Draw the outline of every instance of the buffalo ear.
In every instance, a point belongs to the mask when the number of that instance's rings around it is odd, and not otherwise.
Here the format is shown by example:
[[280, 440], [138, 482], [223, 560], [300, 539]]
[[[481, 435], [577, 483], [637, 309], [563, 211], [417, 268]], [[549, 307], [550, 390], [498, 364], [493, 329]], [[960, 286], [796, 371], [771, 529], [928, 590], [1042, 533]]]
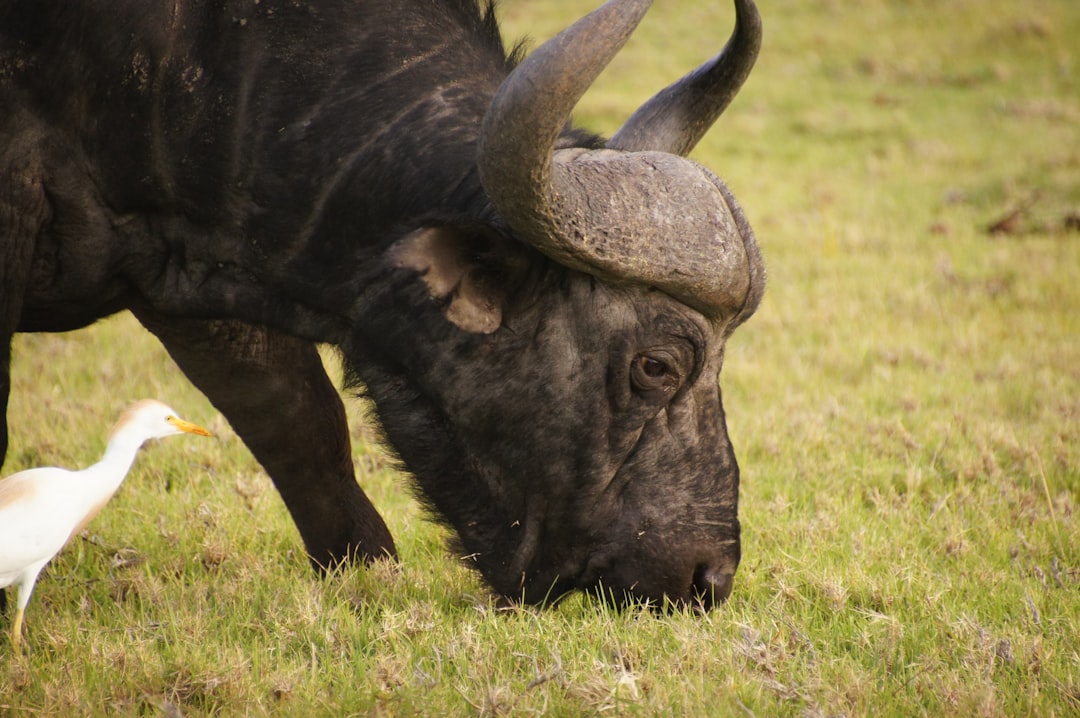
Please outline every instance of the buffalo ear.
[[414, 230], [395, 243], [390, 251], [390, 258], [395, 267], [415, 270], [424, 281], [433, 299], [442, 304], [446, 318], [461, 329], [472, 333], [491, 334], [501, 326], [505, 293], [492, 268], [485, 266], [481, 258], [484, 254], [485, 238], [448, 226], [432, 226]]

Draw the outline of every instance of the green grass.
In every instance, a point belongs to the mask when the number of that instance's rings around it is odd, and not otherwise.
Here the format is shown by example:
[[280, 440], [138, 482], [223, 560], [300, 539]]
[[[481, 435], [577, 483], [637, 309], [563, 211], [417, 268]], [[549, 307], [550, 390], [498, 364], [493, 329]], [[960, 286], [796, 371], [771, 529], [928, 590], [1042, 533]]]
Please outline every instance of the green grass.
[[[743, 470], [744, 558], [731, 601], [706, 616], [612, 613], [579, 596], [552, 611], [498, 610], [478, 580], [443, 550], [443, 530], [426, 521], [363, 424], [363, 408], [350, 401], [358, 475], [398, 539], [403, 561], [318, 581], [309, 571], [298, 537], [272, 487], [228, 427], [133, 320], [122, 316], [76, 334], [17, 338], [8, 472], [39, 464], [84, 465], [98, 458], [108, 426], [128, 400], [157, 396], [216, 432], [216, 439], [176, 438], [146, 447], [124, 487], [97, 520], [46, 569], [27, 613], [27, 654], [18, 657], [0, 640], [0, 715], [222, 714], [431, 715], [1076, 715], [1080, 706], [1080, 233], [1065, 226], [1080, 210], [1080, 12], [1074, 2], [764, 0], [765, 47], [751, 82], [694, 156], [723, 175], [745, 206], [766, 257], [771, 282], [761, 311], [731, 339], [723, 380], [730, 429]], [[579, 121], [608, 134], [644, 97], [719, 48], [731, 23], [727, 3], [661, 1], [579, 111]], [[509, 36], [547, 37], [585, 7], [571, 1], [508, 2], [503, 9]], [[1007, 234], [989, 234], [986, 227], [1035, 199]]]

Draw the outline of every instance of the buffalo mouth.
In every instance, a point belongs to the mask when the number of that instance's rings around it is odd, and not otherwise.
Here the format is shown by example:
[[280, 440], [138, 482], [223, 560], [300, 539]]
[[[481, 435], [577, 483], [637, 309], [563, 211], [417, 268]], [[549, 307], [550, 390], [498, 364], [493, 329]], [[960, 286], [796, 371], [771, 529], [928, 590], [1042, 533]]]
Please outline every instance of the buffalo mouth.
[[734, 584], [734, 572], [718, 571], [706, 567], [702, 567], [695, 571], [691, 585], [680, 592], [662, 592], [642, 591], [636, 584], [625, 587], [612, 587], [602, 580], [582, 589], [586, 594], [606, 605], [618, 611], [637, 608], [646, 608], [658, 613], [666, 613], [683, 610], [707, 612], [724, 603], [731, 595]]
[[627, 576], [632, 572], [621, 562], [605, 556], [594, 556], [586, 563], [586, 567], [577, 580], [567, 581], [557, 578], [545, 582], [537, 577], [527, 583], [516, 596], [503, 594], [506, 600], [547, 607], [556, 605], [577, 589], [604, 605], [617, 610], [647, 608], [660, 613], [682, 610], [709, 611], [726, 602], [732, 593], [738, 559], [724, 558], [681, 566], [676, 570], [671, 570], [671, 563], [657, 562], [658, 572], [632, 571], [641, 578], [630, 580]]
[[727, 574], [728, 578], [722, 585], [709, 590], [695, 591], [686, 596], [674, 597], [664, 594], [659, 598], [638, 594], [632, 589], [617, 590], [606, 588], [601, 584], [584, 592], [594, 599], [617, 611], [640, 609], [647, 609], [659, 615], [689, 610], [700, 613], [707, 613], [725, 602], [730, 595], [733, 584], [733, 574]]

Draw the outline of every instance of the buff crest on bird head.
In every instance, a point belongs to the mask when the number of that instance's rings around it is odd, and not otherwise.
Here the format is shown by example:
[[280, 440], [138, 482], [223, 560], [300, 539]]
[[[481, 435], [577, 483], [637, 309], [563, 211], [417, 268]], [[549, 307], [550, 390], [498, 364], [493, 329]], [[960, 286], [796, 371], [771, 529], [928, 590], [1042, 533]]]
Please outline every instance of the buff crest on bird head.
[[95, 517], [117, 490], [128, 473], [141, 446], [148, 440], [186, 433], [211, 436], [206, 429], [180, 418], [173, 409], [156, 400], [142, 400], [127, 408], [113, 427], [102, 460], [80, 471], [51, 467], [27, 469], [0, 480], [0, 600], [0, 608], [7, 600], [2, 590], [12, 586], [17, 590], [16, 610], [11, 629], [12, 645], [17, 651], [20, 647], [24, 612], [39, 575], [46, 564]]

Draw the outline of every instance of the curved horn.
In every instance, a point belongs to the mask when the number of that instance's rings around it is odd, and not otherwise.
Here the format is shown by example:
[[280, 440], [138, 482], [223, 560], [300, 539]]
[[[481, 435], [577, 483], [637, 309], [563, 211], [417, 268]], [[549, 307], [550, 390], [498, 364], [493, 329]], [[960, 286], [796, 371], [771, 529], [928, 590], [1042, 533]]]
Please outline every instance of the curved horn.
[[753, 0], [735, 0], [736, 22], [731, 38], [720, 53], [680, 80], [657, 94], [634, 113], [607, 144], [608, 148], [627, 151], [658, 150], [686, 157], [734, 98], [750, 73], [760, 50], [762, 34], [761, 18]]
[[572, 108], [625, 42], [650, 5], [650, 0], [611, 0], [534, 51], [503, 82], [485, 116], [478, 142], [478, 169], [485, 192], [516, 236], [565, 266], [611, 280], [655, 287], [712, 317], [737, 324], [756, 308], [764, 284], [760, 257], [749, 225], [723, 183], [702, 166], [666, 152], [627, 152], [573, 148], [554, 150]]
[[484, 118], [478, 144], [478, 165], [482, 184], [506, 221], [527, 241], [542, 237], [552, 230], [552, 211], [548, 205], [552, 160], [555, 143], [576, 103], [627, 40], [651, 4], [651, 0], [611, 0], [545, 43], [526, 58], [501, 85]]

